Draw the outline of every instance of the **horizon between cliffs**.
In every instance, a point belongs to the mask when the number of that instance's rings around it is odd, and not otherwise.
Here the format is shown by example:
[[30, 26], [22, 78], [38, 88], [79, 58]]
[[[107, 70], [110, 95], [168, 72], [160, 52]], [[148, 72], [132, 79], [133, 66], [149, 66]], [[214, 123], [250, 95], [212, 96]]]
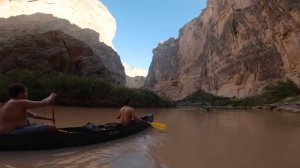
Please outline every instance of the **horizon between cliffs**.
[[125, 74], [130, 77], [142, 76], [145, 77], [147, 76], [148, 72], [147, 70], [141, 68], [137, 68], [129, 65], [123, 62], [122, 63], [123, 65], [125, 70]]

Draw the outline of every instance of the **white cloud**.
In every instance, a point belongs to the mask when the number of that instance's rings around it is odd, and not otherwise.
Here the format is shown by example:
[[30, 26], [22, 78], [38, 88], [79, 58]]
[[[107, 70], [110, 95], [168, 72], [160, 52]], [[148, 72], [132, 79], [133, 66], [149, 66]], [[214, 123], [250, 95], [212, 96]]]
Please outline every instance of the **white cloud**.
[[144, 69], [138, 68], [137, 68], [130, 66], [127, 64], [123, 62], [122, 61], [123, 67], [124, 65], [126, 75], [132, 77], [138, 76], [142, 76], [146, 77], [148, 73], [148, 71]]

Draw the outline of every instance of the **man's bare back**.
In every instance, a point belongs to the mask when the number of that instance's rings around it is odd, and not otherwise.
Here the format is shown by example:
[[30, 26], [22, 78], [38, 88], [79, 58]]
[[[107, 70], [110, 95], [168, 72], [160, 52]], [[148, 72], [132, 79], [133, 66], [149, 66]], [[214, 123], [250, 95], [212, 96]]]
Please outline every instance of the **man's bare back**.
[[129, 106], [123, 106], [120, 110], [118, 114], [117, 118], [121, 120], [122, 125], [125, 126], [129, 124], [133, 121], [137, 119], [137, 117], [136, 116], [133, 108]]

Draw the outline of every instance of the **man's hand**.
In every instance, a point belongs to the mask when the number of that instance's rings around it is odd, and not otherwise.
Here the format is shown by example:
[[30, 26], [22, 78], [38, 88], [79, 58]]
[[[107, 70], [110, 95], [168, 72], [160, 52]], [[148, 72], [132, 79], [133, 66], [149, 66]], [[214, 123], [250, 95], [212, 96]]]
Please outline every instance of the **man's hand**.
[[56, 93], [51, 93], [49, 97], [50, 97], [51, 101], [51, 102], [56, 99], [57, 95]]
[[54, 101], [57, 96], [55, 92], [54, 94], [53, 91], [48, 97], [43, 100], [47, 105]]

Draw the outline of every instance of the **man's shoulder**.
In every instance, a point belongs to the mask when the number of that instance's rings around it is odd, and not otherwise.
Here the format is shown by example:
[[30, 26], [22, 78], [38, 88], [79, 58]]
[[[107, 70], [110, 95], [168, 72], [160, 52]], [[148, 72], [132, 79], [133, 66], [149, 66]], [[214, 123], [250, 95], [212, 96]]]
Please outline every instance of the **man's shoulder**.
[[5, 103], [5, 106], [16, 106], [21, 107], [25, 105], [30, 103], [30, 101], [26, 99], [10, 99], [9, 101]]
[[26, 99], [11, 99], [5, 104], [17, 104], [26, 103]]
[[129, 106], [125, 106], [127, 110], [128, 109], [133, 109], [133, 107]]
[[134, 109], [132, 107], [128, 106], [124, 106], [119, 110], [122, 111], [133, 111]]

